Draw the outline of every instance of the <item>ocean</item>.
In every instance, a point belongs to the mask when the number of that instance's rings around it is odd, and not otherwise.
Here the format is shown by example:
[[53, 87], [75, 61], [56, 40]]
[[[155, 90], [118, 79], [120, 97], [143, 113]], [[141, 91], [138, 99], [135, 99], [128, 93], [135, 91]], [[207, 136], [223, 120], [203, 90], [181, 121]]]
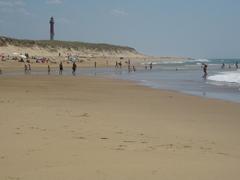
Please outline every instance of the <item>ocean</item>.
[[[134, 73], [127, 73], [125, 72], [116, 76], [121, 78], [135, 81], [140, 84], [154, 88], [177, 91], [188, 94], [200, 96], [208, 98], [213, 98], [235, 102], [240, 102], [240, 69], [236, 69], [236, 62], [240, 61], [240, 60], [236, 59], [199, 59], [195, 60], [190, 60], [171, 62], [167, 61], [159, 62], [153, 62], [153, 70], [145, 70], [141, 69]], [[203, 74], [202, 64], [204, 63], [208, 65], [208, 74], [206, 78], [203, 77], [204, 73]], [[223, 62], [225, 66], [223, 68]]]
[[[138, 84], [154, 88], [166, 90], [171, 90], [193, 95], [199, 96], [207, 98], [212, 98], [235, 102], [240, 103], [240, 69], [237, 69], [235, 64], [239, 61], [240, 64], [240, 59], [197, 59], [195, 60], [171, 61], [153, 62], [153, 68], [151, 71], [149, 68], [149, 64], [147, 64], [148, 68], [147, 71], [144, 67], [136, 69], [136, 72], [130, 72], [130, 74], [126, 68], [119, 69], [111, 68], [78, 68], [76, 75], [79, 76], [92, 76], [109, 77], [118, 79], [129, 80], [133, 81]], [[45, 70], [40, 69], [34, 70], [34, 68], [30, 74], [41, 75], [47, 75], [47, 69]], [[203, 70], [201, 67], [203, 63], [208, 64], [208, 74], [206, 78], [203, 78]], [[5, 75], [24, 75], [23, 70], [18, 71], [13, 73], [5, 73]], [[71, 75], [71, 68], [64, 68], [63, 75]], [[58, 75], [58, 70], [53, 68], [51, 75]], [[225, 65], [224, 69], [222, 66], [223, 62]]]

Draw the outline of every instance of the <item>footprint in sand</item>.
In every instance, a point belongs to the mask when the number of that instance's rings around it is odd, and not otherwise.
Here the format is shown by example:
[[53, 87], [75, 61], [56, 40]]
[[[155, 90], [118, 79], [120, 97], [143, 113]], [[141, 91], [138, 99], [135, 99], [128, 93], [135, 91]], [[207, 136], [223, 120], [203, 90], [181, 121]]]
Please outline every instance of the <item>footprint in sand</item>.
[[116, 147], [118, 148], [114, 148], [113, 150], [122, 151], [126, 150], [122, 147]]
[[189, 145], [184, 145], [183, 148], [186, 149], [191, 149], [193, 147]]
[[15, 132], [16, 135], [20, 135], [24, 133], [21, 132]]
[[87, 113], [83, 113], [85, 114], [80, 115], [80, 117], [89, 117], [91, 116]]
[[20, 177], [15, 177], [9, 176], [8, 175], [7, 180], [20, 180]]
[[110, 138], [103, 137], [99, 139], [103, 140], [108, 140]]
[[208, 147], [200, 147], [201, 150], [204, 151], [208, 152], [212, 150], [212, 148]]
[[78, 139], [83, 140], [87, 138], [83, 137], [79, 136], [81, 137], [73, 137], [74, 139]]
[[115, 133], [117, 134], [123, 134], [123, 132], [122, 131], [118, 131], [118, 132]]
[[226, 153], [220, 152], [216, 153], [216, 154], [225, 156], [229, 156], [231, 155]]
[[5, 159], [5, 156], [1, 156], [0, 159]]
[[122, 142], [126, 143], [136, 143], [136, 141], [126, 140]]

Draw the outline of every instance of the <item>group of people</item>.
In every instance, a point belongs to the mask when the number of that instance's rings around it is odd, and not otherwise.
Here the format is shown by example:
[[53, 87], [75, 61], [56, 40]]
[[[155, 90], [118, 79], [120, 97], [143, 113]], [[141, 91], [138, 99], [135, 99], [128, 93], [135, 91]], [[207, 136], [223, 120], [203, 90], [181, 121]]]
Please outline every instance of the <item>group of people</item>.
[[[77, 66], [75, 62], [73, 62], [72, 69], [72, 73], [75, 77], [76, 74]], [[63, 70], [63, 66], [62, 62], [60, 62], [59, 67], [59, 75], [62, 75]]]
[[[238, 69], [239, 68], [238, 63], [238, 61], [236, 61], [235, 64], [235, 68]], [[221, 69], [224, 69], [225, 67], [225, 63], [223, 63], [222, 62]], [[229, 63], [228, 68], [231, 69], [231, 64], [230, 65]]]
[[[152, 61], [149, 65], [149, 68], [151, 71], [153, 67]], [[147, 64], [145, 64], [145, 70], [147, 70], [148, 68]]]
[[116, 61], [115, 67], [116, 69], [120, 68], [121, 70], [122, 66], [122, 62], [121, 61], [119, 62]]

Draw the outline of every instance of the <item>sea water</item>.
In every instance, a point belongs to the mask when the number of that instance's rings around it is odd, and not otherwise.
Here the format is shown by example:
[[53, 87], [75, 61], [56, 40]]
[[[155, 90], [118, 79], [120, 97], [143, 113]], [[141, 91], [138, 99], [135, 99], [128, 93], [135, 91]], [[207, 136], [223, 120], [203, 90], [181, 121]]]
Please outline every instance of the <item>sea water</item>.
[[[121, 78], [135, 81], [140, 84], [154, 88], [177, 91], [193, 95], [201, 96], [209, 98], [213, 98], [236, 102], [240, 102], [240, 69], [237, 69], [236, 64], [238, 61], [238, 59], [199, 59], [195, 60], [189, 60], [172, 62], [168, 61], [158, 62], [153, 62], [153, 69], [151, 70], [140, 69], [133, 73], [128, 73], [125, 71], [121, 74], [116, 76]], [[203, 77], [203, 72], [202, 65], [207, 63], [208, 67], [208, 73], [207, 78]], [[224, 62], [225, 67], [221, 67]]]

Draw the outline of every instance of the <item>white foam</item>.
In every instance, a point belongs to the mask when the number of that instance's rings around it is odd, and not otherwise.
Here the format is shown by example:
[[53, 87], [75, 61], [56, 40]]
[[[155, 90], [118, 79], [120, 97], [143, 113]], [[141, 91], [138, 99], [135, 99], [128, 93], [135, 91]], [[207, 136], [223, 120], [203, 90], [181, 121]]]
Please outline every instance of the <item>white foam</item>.
[[209, 60], [207, 59], [197, 59], [192, 61], [199, 62], [209, 62]]
[[210, 60], [206, 59], [196, 59], [192, 60], [188, 60], [187, 62], [199, 64], [206, 63], [210, 62]]
[[240, 71], [233, 71], [231, 72], [223, 72], [219, 74], [211, 76], [208, 77], [208, 80], [216, 81], [221, 82], [236, 83], [240, 84]]

